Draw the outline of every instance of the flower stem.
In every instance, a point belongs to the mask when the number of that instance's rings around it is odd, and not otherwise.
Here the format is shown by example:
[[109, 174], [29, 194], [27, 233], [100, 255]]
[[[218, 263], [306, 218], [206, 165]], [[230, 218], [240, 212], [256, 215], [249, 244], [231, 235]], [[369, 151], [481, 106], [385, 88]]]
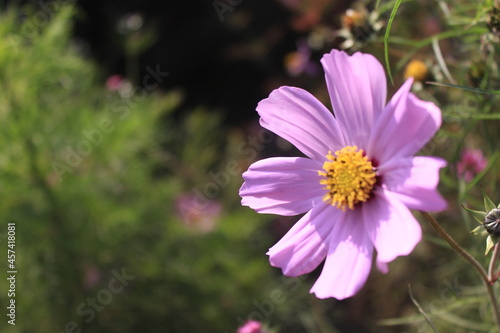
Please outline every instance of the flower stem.
[[[467, 261], [471, 264], [480, 276], [482, 280], [485, 285], [492, 309], [494, 320], [498, 328], [500, 329], [500, 314], [495, 294], [493, 288], [493, 282], [489, 278], [485, 270], [474, 257], [473, 257], [454, 240], [439, 224], [429, 213], [423, 211], [423, 214], [428, 220], [435, 230], [439, 233], [441, 237], [445, 239], [452, 248]], [[496, 261], [497, 253], [493, 253], [492, 261]], [[499, 252], [497, 244], [495, 247], [495, 252]]]
[[500, 252], [500, 249], [498, 241], [494, 246], [493, 251], [488, 270], [488, 277], [490, 284], [494, 284], [498, 278], [498, 276], [495, 272], [495, 268], [497, 259]]
[[447, 241], [452, 248], [473, 266], [481, 277], [484, 282], [489, 282], [488, 276], [486, 272], [479, 262], [456, 242], [439, 224], [429, 213], [423, 212], [424, 215], [437, 232]]

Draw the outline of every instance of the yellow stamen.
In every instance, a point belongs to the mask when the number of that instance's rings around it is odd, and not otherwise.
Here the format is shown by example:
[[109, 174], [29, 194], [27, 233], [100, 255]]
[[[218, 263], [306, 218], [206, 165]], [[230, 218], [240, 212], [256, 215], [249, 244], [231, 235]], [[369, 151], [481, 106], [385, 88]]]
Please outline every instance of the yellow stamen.
[[347, 207], [352, 210], [357, 203], [367, 201], [376, 182], [376, 171], [371, 162], [364, 154], [363, 150], [359, 149], [355, 146], [347, 146], [337, 151], [333, 156], [330, 150], [326, 157], [330, 161], [326, 161], [323, 166], [324, 171], [318, 171], [319, 175], [326, 178], [319, 181], [321, 185], [325, 185], [325, 189], [329, 192], [323, 196], [323, 200], [328, 203], [344, 211]]

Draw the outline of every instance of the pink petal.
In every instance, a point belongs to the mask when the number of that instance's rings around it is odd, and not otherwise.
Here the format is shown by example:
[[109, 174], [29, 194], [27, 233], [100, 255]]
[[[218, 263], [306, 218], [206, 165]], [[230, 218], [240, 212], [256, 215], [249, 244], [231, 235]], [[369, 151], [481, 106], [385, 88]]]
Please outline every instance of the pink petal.
[[391, 193], [380, 189], [372, 199], [364, 203], [362, 207], [363, 215], [363, 219], [366, 231], [370, 238], [377, 252], [377, 260], [381, 262], [389, 262], [393, 260], [398, 256], [407, 255], [411, 252], [421, 239], [421, 228], [419, 224], [406, 206], [402, 203]]
[[389, 268], [387, 263], [383, 262], [382, 262], [377, 259], [376, 262], [376, 266], [379, 271], [384, 274], [387, 274], [389, 272]]
[[409, 208], [424, 211], [436, 212], [445, 210], [447, 206], [445, 199], [441, 196], [437, 190], [439, 179], [439, 169], [446, 166], [446, 161], [441, 158], [419, 156], [415, 157], [396, 160], [392, 158], [391, 163], [387, 163], [379, 168], [379, 173], [382, 174], [383, 187], [392, 192], [395, 197]]
[[328, 242], [331, 232], [338, 216], [342, 212], [330, 205], [322, 204], [314, 208], [301, 218], [280, 241], [269, 250], [267, 254], [270, 256], [270, 261], [271, 265], [282, 269], [284, 275], [291, 276], [296, 276], [308, 273], [315, 269], [323, 260], [327, 254]]
[[262, 329], [262, 323], [258, 321], [253, 320], [249, 320], [242, 326], [239, 327], [237, 331], [237, 333], [259, 333], [263, 332]]
[[329, 150], [336, 151], [344, 146], [344, 139], [337, 123], [331, 112], [312, 95], [303, 89], [285, 86], [273, 91], [268, 98], [261, 101], [256, 108], [261, 117], [260, 124], [265, 128], [271, 131], [292, 143], [296, 147], [307, 156], [318, 161], [324, 161]]
[[374, 124], [367, 153], [370, 157], [374, 158], [381, 164], [385, 163], [392, 158], [404, 157], [408, 157], [413, 155], [423, 147], [434, 135], [441, 125], [441, 110], [433, 103], [420, 100], [416, 96], [409, 92], [413, 81], [410, 77], [392, 98], [381, 115]]
[[361, 214], [359, 210], [353, 210], [341, 215], [343, 217], [336, 221], [335, 225], [330, 237], [330, 243], [327, 258], [321, 274], [311, 290], [318, 298], [324, 298], [333, 297], [340, 300], [354, 295], [362, 288], [370, 272], [372, 259], [373, 246], [364, 228]]
[[365, 150], [374, 122], [382, 111], [386, 101], [386, 78], [383, 68], [376, 58], [368, 54], [356, 53], [351, 56], [344, 52], [333, 49], [330, 54], [323, 55], [321, 62], [325, 71], [325, 76], [335, 116], [342, 128], [346, 133], [346, 145], [355, 145]]
[[282, 157], [280, 158], [269, 158], [256, 162], [249, 167], [248, 171], [243, 174], [244, 182], [239, 193], [242, 198], [242, 205], [248, 206], [260, 213], [267, 213], [287, 216], [301, 214], [311, 209], [315, 201], [321, 202], [325, 191], [320, 183], [321, 176], [318, 175], [318, 171], [323, 169], [321, 163], [306, 158], [294, 157]]

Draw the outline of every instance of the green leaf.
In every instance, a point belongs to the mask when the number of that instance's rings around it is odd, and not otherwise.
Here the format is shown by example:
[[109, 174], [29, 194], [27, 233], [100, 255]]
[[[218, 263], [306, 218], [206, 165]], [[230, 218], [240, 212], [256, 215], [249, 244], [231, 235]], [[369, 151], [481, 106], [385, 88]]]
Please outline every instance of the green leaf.
[[496, 94], [500, 94], [500, 91], [491, 90], [487, 90], [476, 88], [451, 84], [435, 82], [430, 81], [425, 83], [428, 84], [438, 86], [442, 86], [447, 87], [460, 89], [482, 94], [491, 94], [495, 95]]
[[409, 295], [412, 301], [419, 311], [423, 316], [428, 324], [432, 329], [435, 333], [438, 333], [437, 329], [435, 327], [432, 322], [429, 315], [428, 315], [417, 301], [414, 296], [412, 291], [411, 284], [408, 285]]
[[390, 30], [395, 17], [397, 11], [403, 1], [404, 0], [397, 0], [393, 8], [389, 19], [384, 37], [384, 53], [387, 72], [388, 75], [392, 85], [393, 84], [394, 84], [389, 62], [389, 47], [388, 49], [389, 44]]
[[500, 119], [500, 114], [471, 114], [470, 117], [471, 119], [486, 120], [493, 120]]
[[470, 233], [474, 234], [478, 234], [482, 231], [484, 231], [484, 228], [481, 226], [477, 226], [477, 227], [470, 232]]
[[486, 249], [485, 254], [486, 256], [491, 249], [492, 249], [495, 244], [495, 242], [493, 240], [491, 235], [489, 235], [486, 240]]
[[484, 202], [485, 210], [487, 213], [491, 211], [496, 208], [496, 206], [493, 202], [488, 196], [484, 190], [483, 189]]
[[484, 219], [487, 213], [486, 212], [473, 210], [468, 208], [463, 205], [462, 204], [462, 208], [466, 210], [467, 212], [471, 213], [476, 220], [482, 225], [484, 223]]

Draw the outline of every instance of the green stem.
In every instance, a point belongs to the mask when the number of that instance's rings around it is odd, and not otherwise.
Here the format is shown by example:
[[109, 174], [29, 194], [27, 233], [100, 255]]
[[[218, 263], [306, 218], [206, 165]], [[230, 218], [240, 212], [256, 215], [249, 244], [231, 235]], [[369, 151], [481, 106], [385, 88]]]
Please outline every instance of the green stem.
[[447, 241], [452, 248], [473, 266], [484, 281], [489, 282], [488, 275], [484, 269], [476, 259], [465, 250], [448, 234], [430, 214], [424, 211], [423, 214], [434, 228], [440, 235], [442, 237]]
[[[454, 250], [473, 266], [474, 268], [480, 276], [482, 280], [485, 285], [492, 309], [494, 320], [500, 331], [500, 314], [495, 294], [493, 289], [493, 285], [484, 269], [474, 257], [473, 257], [454, 240], [439, 224], [429, 213], [423, 211], [423, 214], [428, 220], [435, 230], [439, 233], [441, 237], [445, 239], [452, 248]], [[495, 250], [498, 248], [496, 246]]]
[[498, 241], [494, 246], [493, 251], [488, 270], [488, 277], [490, 284], [494, 284], [498, 278], [498, 277], [495, 272], [495, 268], [497, 259], [500, 252], [500, 249]]
[[431, 328], [433, 329], [434, 333], [438, 333], [437, 329], [436, 329], [431, 320], [427, 314], [423, 309], [421, 306], [414, 297], [411, 286], [411, 284], [409, 284], [408, 287], [409, 295], [412, 301], [419, 311], [423, 316]]
[[[38, 156], [38, 151], [32, 139], [28, 138], [26, 141], [26, 147], [29, 154], [31, 174], [33, 178], [33, 182], [37, 185], [45, 196], [50, 206], [48, 212], [51, 222], [50, 229], [52, 238], [47, 241], [53, 245], [53, 252], [58, 254], [58, 260], [50, 263], [58, 279], [57, 286], [52, 285], [53, 291], [51, 291], [52, 302], [59, 302], [57, 304], [60, 308], [55, 318], [66, 321], [73, 317], [73, 312], [77, 305], [77, 301], [83, 298], [83, 294], [79, 286], [81, 283], [81, 270], [78, 264], [79, 260], [78, 254], [72, 245], [72, 241], [73, 236], [64, 222], [64, 217], [61, 213], [63, 209], [56, 195], [46, 180], [37, 162]], [[79, 326], [81, 319], [73, 319]], [[56, 321], [56, 325], [61, 324]], [[72, 267], [68, 266], [71, 262]]]

